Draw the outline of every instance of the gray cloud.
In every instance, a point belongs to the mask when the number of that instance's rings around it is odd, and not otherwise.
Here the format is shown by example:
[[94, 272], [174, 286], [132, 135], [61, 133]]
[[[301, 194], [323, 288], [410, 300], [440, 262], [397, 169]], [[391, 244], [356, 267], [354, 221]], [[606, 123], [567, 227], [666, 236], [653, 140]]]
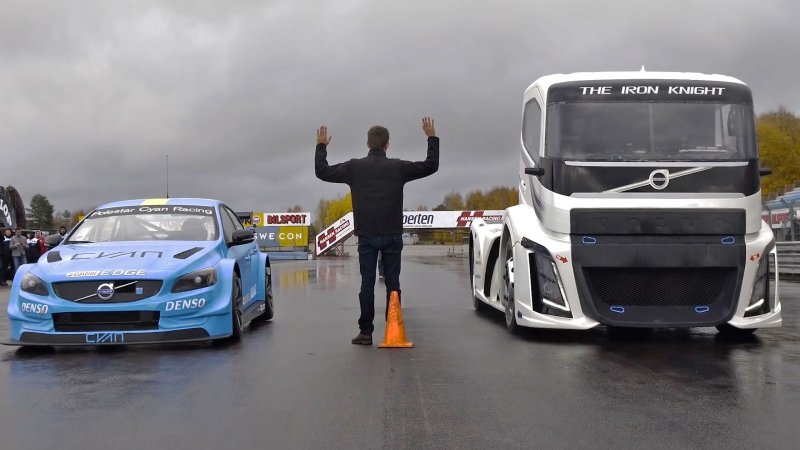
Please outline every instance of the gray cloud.
[[336, 162], [366, 154], [365, 131], [371, 124], [385, 124], [392, 133], [390, 155], [407, 159], [423, 159], [425, 151], [419, 120], [426, 113], [434, 117], [443, 143], [440, 173], [406, 187], [406, 207], [435, 206], [446, 193], [515, 184], [522, 91], [539, 76], [557, 72], [648, 69], [722, 73], [741, 78], [752, 87], [759, 112], [782, 105], [799, 112], [800, 95], [794, 84], [799, 65], [795, 47], [800, 31], [791, 18], [798, 16], [800, 5], [787, 0], [639, 2], [421, 1], [181, 1], [165, 2], [3, 1], [0, 19], [0, 100], [1, 185], [16, 185], [27, 203], [34, 193], [46, 194], [58, 209], [76, 209], [125, 198], [162, 196], [165, 192], [165, 154], [170, 160], [170, 195], [219, 197], [241, 210], [278, 210], [297, 204], [312, 211], [319, 199], [346, 193], [346, 187], [326, 184], [313, 177], [312, 160], [315, 128], [324, 122], [334, 136], [329, 159]]

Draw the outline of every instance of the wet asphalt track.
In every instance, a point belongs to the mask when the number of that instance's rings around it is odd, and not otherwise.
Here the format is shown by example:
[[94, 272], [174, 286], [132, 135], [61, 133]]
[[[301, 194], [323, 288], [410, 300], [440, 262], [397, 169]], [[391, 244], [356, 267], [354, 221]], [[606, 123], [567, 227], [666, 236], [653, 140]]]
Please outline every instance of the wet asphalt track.
[[[0, 449], [193, 449], [366, 448], [797, 448], [800, 411], [800, 283], [783, 283], [784, 328], [759, 331], [753, 341], [734, 343], [718, 340], [712, 330], [658, 331], [643, 339], [623, 340], [609, 337], [603, 328], [587, 332], [537, 331], [515, 338], [506, 332], [501, 314], [477, 314], [472, 310], [465, 259], [445, 257], [445, 247], [406, 247], [403, 263], [404, 310], [409, 336], [418, 346], [410, 350], [381, 350], [348, 343], [356, 332], [358, 275], [356, 258], [276, 263], [276, 317], [273, 323], [252, 327], [238, 346], [200, 345], [89, 349], [30, 352], [0, 346]], [[8, 336], [5, 309], [9, 288], [0, 288], [0, 336]], [[383, 324], [377, 325], [375, 340], [382, 338]]]

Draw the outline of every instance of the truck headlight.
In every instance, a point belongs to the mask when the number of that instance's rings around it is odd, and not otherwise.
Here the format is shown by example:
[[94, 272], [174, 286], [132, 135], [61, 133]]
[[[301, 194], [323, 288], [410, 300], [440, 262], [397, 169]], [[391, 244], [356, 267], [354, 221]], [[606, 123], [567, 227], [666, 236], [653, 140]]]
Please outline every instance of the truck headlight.
[[27, 271], [23, 277], [21, 285], [21, 289], [26, 292], [38, 295], [46, 296], [49, 295], [48, 291], [44, 283], [40, 278], [33, 274]]
[[753, 290], [747, 307], [745, 311], [744, 317], [752, 317], [767, 313], [771, 311], [770, 285], [773, 281], [771, 272], [775, 262], [775, 256], [771, 253], [771, 249], [769, 246], [764, 256], [760, 259], [755, 280], [753, 286]]
[[535, 266], [538, 278], [541, 300], [544, 305], [566, 312], [571, 311], [567, 302], [566, 302], [560, 278], [558, 276], [554, 261], [550, 258], [545, 256], [539, 252], [535, 252]]
[[216, 269], [212, 268], [206, 268], [189, 273], [182, 276], [175, 282], [171, 292], [174, 293], [183, 292], [198, 289], [211, 286], [215, 284], [217, 280], [217, 276]]

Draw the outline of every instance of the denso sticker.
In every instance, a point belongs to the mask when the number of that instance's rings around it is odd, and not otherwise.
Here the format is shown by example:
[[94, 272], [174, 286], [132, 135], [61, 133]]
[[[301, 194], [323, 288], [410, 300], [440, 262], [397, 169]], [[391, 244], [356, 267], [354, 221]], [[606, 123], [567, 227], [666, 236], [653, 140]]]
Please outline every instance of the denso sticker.
[[101, 276], [146, 276], [146, 270], [128, 269], [114, 269], [112, 270], [91, 270], [70, 272], [66, 273], [66, 278], [94, 277]]
[[24, 302], [20, 304], [20, 310], [24, 312], [43, 315], [47, 314], [49, 309], [48, 305], [41, 304], [28, 302]]
[[202, 308], [206, 303], [205, 297], [198, 299], [191, 299], [183, 300], [169, 301], [165, 302], [165, 311], [176, 311]]

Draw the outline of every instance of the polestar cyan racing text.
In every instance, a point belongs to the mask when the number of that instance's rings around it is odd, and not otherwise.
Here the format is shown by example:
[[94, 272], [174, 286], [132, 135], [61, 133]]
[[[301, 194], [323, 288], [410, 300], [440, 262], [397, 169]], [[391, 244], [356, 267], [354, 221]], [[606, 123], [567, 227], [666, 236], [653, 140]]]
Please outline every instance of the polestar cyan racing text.
[[236, 341], [241, 335], [245, 324], [254, 319], [269, 320], [273, 315], [270, 262], [266, 254], [259, 252], [252, 231], [244, 228], [234, 212], [219, 201], [202, 199], [173, 198], [123, 201], [104, 205], [91, 212], [64, 239], [62, 243], [42, 256], [38, 262], [21, 266], [14, 278], [8, 306], [11, 345], [91, 345], [177, 342], [229, 338]]

